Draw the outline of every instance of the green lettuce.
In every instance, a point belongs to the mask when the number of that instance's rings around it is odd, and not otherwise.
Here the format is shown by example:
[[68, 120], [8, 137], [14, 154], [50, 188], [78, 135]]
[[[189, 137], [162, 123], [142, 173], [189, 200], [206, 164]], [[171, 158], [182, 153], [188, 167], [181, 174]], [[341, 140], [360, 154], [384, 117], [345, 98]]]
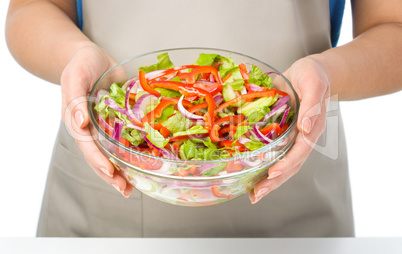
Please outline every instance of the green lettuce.
[[157, 64], [152, 64], [154, 65], [140, 67], [138, 70], [140, 71], [144, 71], [146, 73], [151, 72], [156, 70], [167, 69], [173, 68], [174, 66], [169, 57], [168, 53], [163, 53], [157, 56], [158, 60], [159, 60]]
[[201, 66], [210, 66], [214, 63], [216, 58], [217, 58], [218, 54], [209, 54], [201, 53], [198, 58], [195, 64]]
[[241, 76], [240, 68], [237, 66], [233, 67], [232, 67], [225, 69], [219, 69], [219, 72], [222, 78], [226, 77], [230, 73], [232, 73], [232, 75], [226, 80], [224, 84], [231, 83], [236, 80], [243, 79], [242, 74]]
[[203, 126], [197, 125], [195, 126], [194, 126], [189, 129], [184, 131], [180, 131], [173, 134], [174, 137], [179, 136], [190, 135], [201, 134], [208, 133], [208, 129], [207, 131]]
[[197, 152], [197, 144], [196, 144], [190, 140], [186, 140], [180, 147], [179, 152], [181, 158], [185, 160], [189, 160], [194, 158], [196, 156]]
[[263, 147], [264, 145], [264, 143], [257, 140], [253, 137], [251, 135], [250, 140], [251, 138], [251, 142], [247, 142], [243, 145], [247, 146], [245, 147], [251, 150], [252, 151], [256, 150]]
[[278, 95], [271, 97], [265, 97], [257, 99], [252, 102], [245, 103], [242, 107], [237, 110], [238, 114], [244, 114], [248, 119], [249, 123], [255, 123], [262, 119], [264, 116], [270, 112], [269, 106], [270, 106], [277, 101]]
[[153, 144], [159, 148], [163, 148], [169, 141], [169, 139], [165, 139], [162, 134], [158, 133], [160, 132], [156, 130], [151, 127], [148, 123], [144, 123], [144, 129], [145, 129], [147, 133], [147, 137]]
[[234, 137], [233, 137], [236, 142], [241, 136], [242, 136], [250, 129], [251, 129], [250, 125], [241, 125], [243, 126], [238, 126], [236, 129], [236, 131]]
[[[100, 101], [94, 108], [99, 114], [102, 118], [107, 119], [110, 115], [110, 117], [114, 117], [116, 116], [122, 120], [126, 123], [131, 123], [131, 122], [127, 116], [111, 108], [107, 105], [106, 106], [105, 100], [110, 98], [113, 99], [110, 95], [106, 95], [102, 97]], [[124, 108], [124, 106], [122, 106], [120, 107]]]
[[168, 89], [162, 88], [161, 88], [158, 87], [154, 89], [158, 91], [161, 93], [161, 96], [168, 97], [181, 97], [181, 96], [180, 92]]
[[130, 129], [126, 128], [121, 132], [121, 136], [130, 142], [132, 145], [137, 146], [144, 141], [144, 140], [139, 130], [133, 129], [130, 132]]
[[197, 65], [204, 66], [210, 66], [216, 63], [217, 64], [219, 64], [218, 70], [224, 69], [228, 69], [236, 66], [233, 60], [230, 56], [226, 57], [216, 54], [209, 54], [201, 53], [195, 64]]
[[222, 171], [224, 170], [224, 169], [227, 165], [224, 163], [220, 163], [220, 164], [212, 168], [207, 170], [202, 173], [203, 176], [211, 176], [216, 175]]
[[216, 145], [211, 141], [210, 137], [208, 137], [204, 139], [197, 139], [193, 138], [192, 141], [196, 143], [201, 144], [201, 143], [205, 145], [206, 147], [210, 149], [215, 150], [217, 149]]
[[120, 107], [125, 108], [125, 99], [126, 93], [118, 84], [114, 83], [113, 83], [110, 88], [110, 96]]
[[156, 118], [154, 121], [154, 123], [157, 123], [162, 122], [167, 120], [169, 116], [170, 116], [174, 113], [175, 109], [174, 111], [174, 107], [175, 106], [171, 105], [167, 107], [162, 111], [162, 114], [160, 118]]
[[250, 72], [249, 83], [255, 84], [261, 86], [268, 87], [266, 88], [272, 89], [273, 85], [272, 80], [273, 79], [266, 74], [263, 74], [262, 72], [257, 66], [253, 65], [252, 64], [252, 68]]
[[168, 129], [170, 133], [175, 134], [173, 133], [184, 131], [190, 128], [192, 122], [191, 120], [184, 117], [181, 113], [177, 111], [177, 112], [166, 120], [160, 123], [164, 126], [164, 127]]

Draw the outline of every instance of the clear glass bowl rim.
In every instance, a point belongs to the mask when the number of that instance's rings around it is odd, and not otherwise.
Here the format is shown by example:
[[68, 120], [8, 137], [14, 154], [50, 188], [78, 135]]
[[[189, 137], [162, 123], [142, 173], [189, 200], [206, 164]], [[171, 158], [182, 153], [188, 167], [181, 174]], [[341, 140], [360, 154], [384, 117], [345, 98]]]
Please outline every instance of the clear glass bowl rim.
[[[105, 138], [121, 149], [137, 155], [159, 160], [165, 163], [194, 164], [214, 164], [240, 160], [255, 156], [262, 153], [266, 152], [280, 144], [291, 132], [296, 127], [300, 104], [299, 98], [291, 83], [280, 71], [268, 64], [262, 61], [244, 54], [233, 51], [216, 48], [198, 47], [183, 47], [181, 48], [174, 48], [157, 50], [138, 55], [123, 61], [106, 71], [96, 82], [90, 92], [88, 102], [93, 101], [94, 93], [99, 82], [110, 72], [116, 68], [124, 64], [132, 61], [136, 59], [147, 55], [168, 52], [174, 51], [191, 50], [221, 51], [230, 54], [236, 54], [240, 56], [246, 57], [267, 66], [278, 73], [285, 81], [288, 84], [294, 95], [296, 107], [294, 110], [293, 119], [287, 130], [278, 138], [263, 147], [253, 151], [231, 157], [214, 160], [177, 160], [160, 157], [158, 157], [144, 153], [139, 152], [123, 145], [119, 142], [110, 137], [99, 126], [94, 115], [91, 107], [92, 103], [88, 103], [88, 110], [91, 122], [98, 132]], [[174, 180], [187, 180], [191, 181], [200, 180], [218, 180], [242, 174], [245, 174], [258, 168], [253, 167], [248, 169], [215, 177], [208, 176], [204, 177], [182, 177], [171, 175], [164, 175], [152, 172], [152, 170], [140, 170], [142, 173]], [[115, 158], [132, 168], [134, 166], [118, 158]]]

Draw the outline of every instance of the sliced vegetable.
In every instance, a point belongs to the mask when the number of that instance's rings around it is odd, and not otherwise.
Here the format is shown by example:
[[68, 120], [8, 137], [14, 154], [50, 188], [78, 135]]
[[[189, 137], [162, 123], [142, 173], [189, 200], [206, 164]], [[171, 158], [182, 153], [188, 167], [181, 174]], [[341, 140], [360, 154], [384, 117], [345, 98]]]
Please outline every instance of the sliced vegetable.
[[[201, 116], [196, 115], [190, 112], [185, 109], [182, 103], [184, 96], [182, 96], [179, 101], [177, 105], [178, 105], [178, 109], [183, 116], [191, 120], [203, 120], [203, 117]], [[200, 103], [199, 105], [201, 105]]]

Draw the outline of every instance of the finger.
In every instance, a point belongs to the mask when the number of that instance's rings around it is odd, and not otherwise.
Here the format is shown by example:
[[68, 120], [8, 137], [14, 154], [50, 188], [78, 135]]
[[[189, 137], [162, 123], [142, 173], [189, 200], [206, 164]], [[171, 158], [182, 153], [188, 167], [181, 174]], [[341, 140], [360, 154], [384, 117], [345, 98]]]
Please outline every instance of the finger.
[[76, 122], [72, 120], [71, 126], [68, 130], [69, 134], [72, 135], [81, 151], [82, 151], [85, 159], [88, 164], [93, 168], [101, 171], [104, 175], [109, 177], [113, 177], [115, 171], [114, 167], [110, 161], [106, 158], [98, 148], [94, 142], [90, 132], [89, 127], [82, 128], [78, 127]]
[[128, 186], [131, 186], [125, 179], [121, 174], [117, 173], [114, 174], [113, 177], [107, 177], [103, 172], [98, 169], [94, 168], [95, 173], [107, 183], [117, 190], [119, 192], [124, 196], [128, 198], [132, 191], [132, 189], [130, 193], [130, 187]]
[[[91, 79], [86, 68], [81, 68], [78, 70], [64, 70], [62, 78], [61, 83], [63, 98], [63, 102], [62, 113], [64, 117], [67, 124], [70, 125], [74, 120], [78, 127], [82, 128], [86, 126], [89, 122], [89, 117], [87, 109], [87, 95], [89, 90]], [[66, 67], [69, 68], [74, 69], [74, 67]]]
[[300, 169], [302, 165], [302, 163], [300, 163], [300, 164], [291, 169], [290, 169], [280, 176], [275, 178], [276, 179], [264, 179], [257, 183], [254, 188], [254, 191], [250, 191], [249, 196], [251, 203], [254, 204], [256, 203], [271, 192], [278, 188], [284, 183], [297, 173]]
[[[269, 169], [268, 178], [261, 181], [255, 185], [254, 190], [254, 194], [257, 196], [265, 195], [271, 190], [273, 190], [272, 186], [268, 186], [267, 184], [276, 179], [288, 179], [292, 176], [298, 172], [294, 169], [299, 169], [309, 155], [314, 145], [325, 127], [325, 119], [322, 115], [317, 121], [316, 128], [309, 134], [299, 133], [296, 139], [294, 146], [290, 150], [286, 156]], [[276, 188], [280, 186], [276, 186]]]

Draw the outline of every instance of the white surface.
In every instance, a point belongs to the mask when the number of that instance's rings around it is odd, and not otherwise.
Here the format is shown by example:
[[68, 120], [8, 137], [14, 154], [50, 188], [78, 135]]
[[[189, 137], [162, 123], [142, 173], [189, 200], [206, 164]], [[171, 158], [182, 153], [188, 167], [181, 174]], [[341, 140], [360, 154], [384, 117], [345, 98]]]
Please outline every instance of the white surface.
[[225, 253], [238, 254], [250, 253], [303, 254], [354, 254], [358, 253], [371, 254], [385, 253], [390, 254], [398, 254], [402, 253], [402, 239], [394, 238], [383, 239], [369, 238], [364, 239], [354, 238], [338, 238], [326, 239], [322, 238], [298, 239], [243, 239], [130, 239], [118, 239], [68, 238], [39, 238], [17, 239], [0, 239], [0, 253], [27, 254], [63, 254], [70, 253], [79, 254], [83, 253], [88, 254], [119, 253], [176, 254], [187, 253], [196, 254], [220, 254]]
[[[3, 92], [0, 101], [0, 107], [3, 113], [0, 128], [2, 136], [1, 169], [0, 199], [2, 203], [0, 211], [0, 236], [19, 236], [30, 237], [35, 235], [45, 181], [53, 145], [60, 119], [60, 90], [58, 86], [50, 84], [33, 76], [20, 67], [9, 54], [4, 41], [4, 24], [8, 1], [0, 1], [0, 35], [0, 66]], [[400, 200], [402, 172], [402, 164], [400, 160], [402, 137], [401, 131], [402, 119], [400, 114], [402, 93], [356, 102], [341, 103], [344, 119], [347, 137], [357, 236], [402, 236], [402, 204]], [[347, 6], [340, 45], [351, 40], [351, 31], [350, 10]]]

